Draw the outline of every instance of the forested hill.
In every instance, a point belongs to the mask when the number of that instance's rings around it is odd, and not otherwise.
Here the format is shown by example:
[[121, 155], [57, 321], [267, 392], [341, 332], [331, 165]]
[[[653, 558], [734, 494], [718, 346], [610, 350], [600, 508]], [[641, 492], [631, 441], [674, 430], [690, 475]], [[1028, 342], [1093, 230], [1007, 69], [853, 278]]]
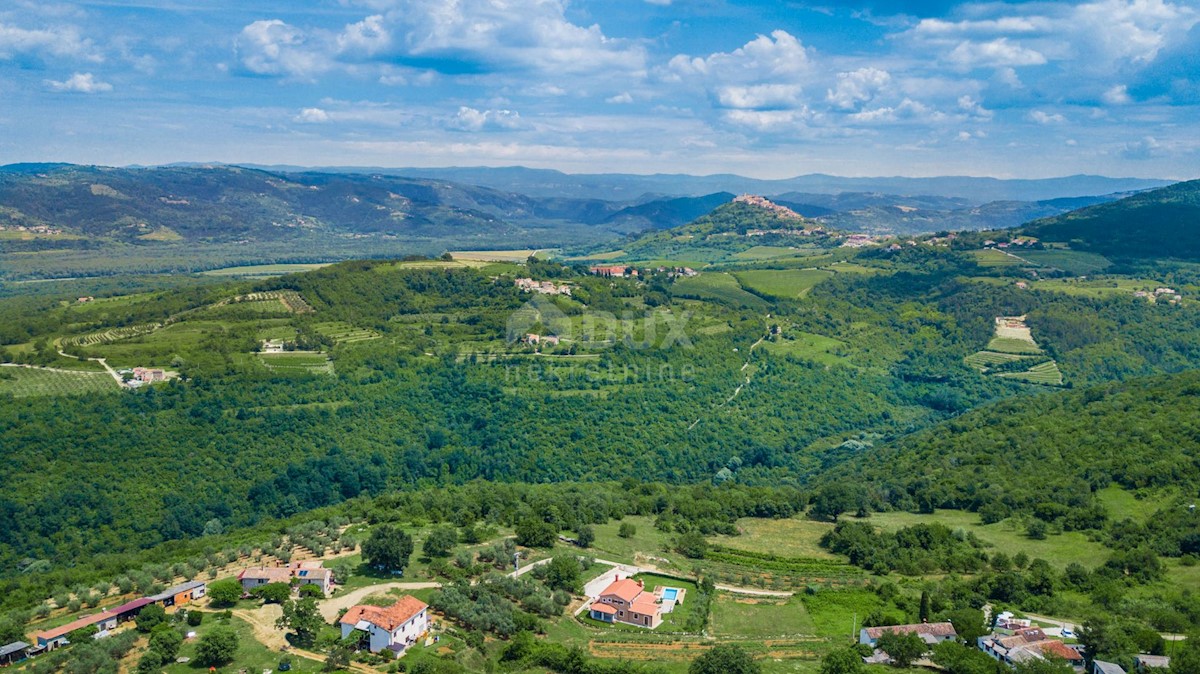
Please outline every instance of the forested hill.
[[[867, 485], [864, 497], [874, 507], [929, 511], [937, 507], [978, 511], [986, 523], [1023, 513], [1072, 529], [1092, 528], [1099, 513], [1094, 493], [1114, 483], [1126, 489], [1178, 494], [1180, 502], [1154, 518], [1158, 526], [1172, 529], [1200, 549], [1200, 516], [1188, 517], [1187, 507], [1200, 492], [1200, 372], [1192, 371], [1180, 374], [1134, 379], [1083, 390], [1010, 400], [981, 408], [861, 455], [821, 479], [833, 485], [853, 475], [857, 484]], [[1160, 550], [1165, 554], [1179, 554], [1178, 550]]]
[[1061, 215], [1034, 221], [1021, 228], [1025, 233], [1050, 242], [1068, 242], [1072, 248], [1120, 258], [1157, 258], [1200, 259], [1200, 180], [1193, 180], [1137, 194], [1115, 202], [1091, 206]]

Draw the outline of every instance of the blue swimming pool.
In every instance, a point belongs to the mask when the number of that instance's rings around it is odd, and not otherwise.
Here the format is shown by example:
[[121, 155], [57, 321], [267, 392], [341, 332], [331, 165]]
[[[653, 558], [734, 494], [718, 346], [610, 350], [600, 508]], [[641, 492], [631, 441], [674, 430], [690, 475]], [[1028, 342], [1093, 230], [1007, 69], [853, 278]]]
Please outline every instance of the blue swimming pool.
[[677, 596], [678, 592], [678, 588], [664, 588], [662, 595], [663, 600], [675, 600]]

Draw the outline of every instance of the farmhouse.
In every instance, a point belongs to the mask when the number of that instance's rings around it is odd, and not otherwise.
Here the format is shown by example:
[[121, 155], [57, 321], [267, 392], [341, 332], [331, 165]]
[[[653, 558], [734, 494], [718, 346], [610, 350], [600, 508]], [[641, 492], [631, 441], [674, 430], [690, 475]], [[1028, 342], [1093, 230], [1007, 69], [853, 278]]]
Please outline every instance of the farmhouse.
[[1060, 641], [1049, 638], [1039, 627], [1019, 627], [1008, 634], [996, 633], [988, 636], [980, 637], [977, 644], [980, 649], [993, 658], [1010, 665], [1054, 657], [1065, 660], [1078, 670], [1082, 670], [1084, 659], [1079, 652]]
[[628, 275], [636, 277], [638, 273], [637, 269], [623, 265], [615, 265], [611, 266], [596, 266], [590, 267], [590, 272], [595, 275], [604, 276], [623, 276]]
[[169, 588], [158, 594], [146, 597], [150, 602], [159, 604], [164, 607], [181, 606], [205, 596], [207, 585], [204, 581], [190, 581], [185, 583]]
[[155, 603], [150, 597], [143, 597], [109, 609], [109, 611], [116, 614], [118, 622], [125, 622], [135, 619], [142, 609], [146, 606]]
[[409, 595], [405, 595], [389, 607], [357, 605], [350, 608], [339, 621], [342, 637], [346, 639], [355, 633], [359, 633], [359, 647], [366, 646], [369, 651], [378, 652], [387, 649], [399, 656], [406, 648], [414, 643], [428, 631], [429, 624], [427, 604]]
[[886, 632], [901, 633], [915, 633], [931, 646], [949, 640], [954, 639], [957, 635], [951, 623], [947, 622], [940, 622], [863, 628], [860, 632], [860, 643], [874, 647], [879, 637]]
[[165, 381], [166, 377], [165, 371], [161, 369], [151, 368], [135, 367], [133, 370], [133, 379], [146, 383], [161, 381]]
[[602, 591], [590, 606], [589, 614], [593, 619], [609, 623], [618, 622], [653, 629], [662, 623], [662, 605], [656, 595], [645, 591], [643, 582], [630, 579], [622, 579], [618, 577]]
[[333, 579], [334, 575], [332, 570], [320, 567], [319, 563], [294, 563], [285, 567], [253, 567], [243, 570], [237, 577], [243, 588], [247, 592], [257, 587], [271, 583], [286, 583], [298, 585], [314, 585], [320, 588], [323, 594], [328, 596], [332, 590]]

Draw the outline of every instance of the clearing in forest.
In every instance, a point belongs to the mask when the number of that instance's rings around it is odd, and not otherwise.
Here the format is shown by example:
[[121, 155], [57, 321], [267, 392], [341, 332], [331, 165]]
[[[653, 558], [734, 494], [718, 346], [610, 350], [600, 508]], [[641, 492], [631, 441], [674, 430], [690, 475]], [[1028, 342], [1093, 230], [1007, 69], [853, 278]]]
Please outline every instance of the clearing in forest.
[[1056, 362], [1045, 355], [1035, 340], [1026, 321], [1026, 316], [996, 316], [994, 334], [986, 349], [966, 357], [965, 362], [984, 373], [1033, 384], [1059, 386], [1063, 385], [1063, 376]]

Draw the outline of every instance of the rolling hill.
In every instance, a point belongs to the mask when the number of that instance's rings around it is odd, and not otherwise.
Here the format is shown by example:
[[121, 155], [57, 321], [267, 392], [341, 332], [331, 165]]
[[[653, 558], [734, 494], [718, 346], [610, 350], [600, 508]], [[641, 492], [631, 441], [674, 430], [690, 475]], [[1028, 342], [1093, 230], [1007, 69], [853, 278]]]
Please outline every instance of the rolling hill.
[[1069, 243], [1073, 249], [1087, 251], [1118, 258], [1147, 258], [1166, 257], [1184, 259], [1200, 259], [1200, 179], [1137, 194], [1111, 203], [1090, 206], [1064, 214], [1031, 222], [1021, 228], [1023, 233], [1040, 238], [1044, 241]]

